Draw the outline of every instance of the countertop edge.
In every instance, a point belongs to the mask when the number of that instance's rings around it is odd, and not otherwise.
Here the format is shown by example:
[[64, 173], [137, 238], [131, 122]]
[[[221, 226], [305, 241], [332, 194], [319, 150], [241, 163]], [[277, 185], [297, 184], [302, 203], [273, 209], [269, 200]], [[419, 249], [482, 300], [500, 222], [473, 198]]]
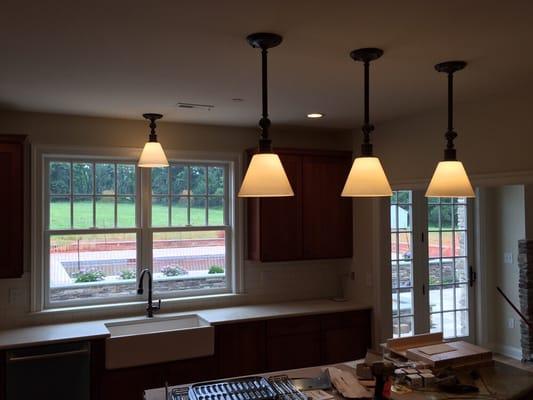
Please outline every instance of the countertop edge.
[[[311, 300], [245, 305], [217, 308], [164, 313], [158, 314], [155, 318], [159, 317], [170, 318], [185, 315], [196, 314], [213, 326], [232, 323], [314, 315], [321, 314], [329, 314], [352, 311], [373, 309], [370, 305], [365, 305], [351, 301], [337, 302], [330, 299], [317, 299]], [[36, 325], [10, 329], [0, 330], [0, 351], [25, 347], [29, 347], [82, 340], [90, 340], [105, 339], [110, 337], [110, 333], [106, 327], [105, 323], [130, 321], [146, 318], [143, 316], [133, 316], [127, 317], [43, 325]]]

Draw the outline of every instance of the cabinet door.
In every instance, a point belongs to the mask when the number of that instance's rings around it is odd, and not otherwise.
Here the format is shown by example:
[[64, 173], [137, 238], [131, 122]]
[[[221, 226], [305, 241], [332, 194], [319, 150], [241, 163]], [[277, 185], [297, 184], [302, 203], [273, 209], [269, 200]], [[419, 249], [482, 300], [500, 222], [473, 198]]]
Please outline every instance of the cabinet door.
[[352, 256], [352, 199], [341, 197], [341, 193], [351, 165], [351, 156], [325, 156], [304, 156], [302, 167], [302, 195], [304, 199], [303, 204], [303, 246], [305, 259], [340, 258]]
[[17, 278], [23, 275], [23, 207], [24, 203], [23, 186], [24, 182], [23, 165], [23, 155], [24, 149], [23, 142], [26, 136], [18, 135], [0, 135], [0, 180], [4, 188], [8, 188], [8, 192], [4, 193], [0, 198], [0, 218], [3, 226], [0, 232], [0, 254], [2, 254], [2, 264], [0, 267], [0, 278]]
[[365, 356], [367, 349], [371, 347], [371, 326], [370, 309], [350, 312], [340, 313], [336, 313], [323, 316], [322, 321], [322, 364], [328, 364], [342, 362], [359, 359]]
[[175, 361], [170, 363], [167, 363], [165, 369], [165, 378], [169, 385], [175, 385], [203, 381], [213, 380], [217, 378], [217, 364], [216, 359], [213, 355], [209, 357], [206, 357]]
[[102, 377], [101, 400], [114, 400], [121, 399], [142, 400], [144, 396], [144, 391], [148, 389], [158, 388], [164, 386], [165, 380], [165, 370], [161, 364], [150, 365], [112, 370], [105, 370]]
[[231, 377], [243, 375], [259, 373], [265, 371], [265, 321], [259, 321], [257, 322], [252, 322], [222, 325], [215, 326], [215, 353], [218, 358], [218, 367], [219, 377]]
[[320, 343], [320, 320], [315, 316], [306, 317], [286, 318], [267, 321], [267, 367], [268, 371], [276, 371], [288, 369], [308, 367], [319, 365], [321, 356]]
[[294, 192], [296, 196], [290, 197], [268, 198], [253, 199], [249, 200], [248, 221], [248, 253], [250, 259], [265, 261], [281, 261], [302, 259], [301, 224], [301, 157], [297, 155], [283, 154], [279, 155]]

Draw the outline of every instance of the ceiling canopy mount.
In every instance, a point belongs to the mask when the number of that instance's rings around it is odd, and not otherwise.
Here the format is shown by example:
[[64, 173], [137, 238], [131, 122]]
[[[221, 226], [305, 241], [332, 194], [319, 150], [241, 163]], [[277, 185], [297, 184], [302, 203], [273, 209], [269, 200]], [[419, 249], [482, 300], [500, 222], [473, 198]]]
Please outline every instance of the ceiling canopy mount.
[[281, 44], [283, 37], [277, 34], [273, 33], [258, 32], [260, 33], [254, 33], [247, 36], [247, 40], [250, 45], [255, 48], [259, 48], [264, 50], [275, 47]]

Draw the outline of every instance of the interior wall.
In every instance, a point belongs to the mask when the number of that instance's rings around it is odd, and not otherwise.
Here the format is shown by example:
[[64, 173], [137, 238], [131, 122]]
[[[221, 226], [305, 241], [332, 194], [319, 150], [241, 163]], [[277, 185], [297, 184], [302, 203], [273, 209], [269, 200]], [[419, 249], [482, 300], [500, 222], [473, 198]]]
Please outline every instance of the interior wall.
[[479, 194], [484, 197], [485, 213], [485, 255], [486, 265], [480, 265], [486, 278], [485, 297], [487, 312], [487, 345], [496, 351], [519, 359], [521, 355], [520, 344], [520, 325], [519, 318], [515, 312], [496, 291], [498, 285], [515, 305], [519, 305], [518, 274], [518, 241], [526, 237], [524, 185], [511, 185], [483, 189]]
[[[472, 175], [474, 184], [484, 176], [498, 175], [533, 171], [533, 160], [530, 150], [533, 145], [533, 120], [530, 116], [533, 96], [513, 96], [499, 95], [478, 100], [474, 103], [461, 103], [458, 98], [455, 104], [454, 123], [458, 136], [456, 143], [458, 158], [463, 161], [468, 173]], [[376, 129], [373, 138], [375, 152], [381, 159], [387, 174], [392, 184], [402, 184], [416, 182], [428, 183], [436, 165], [442, 158], [445, 145], [444, 134], [446, 130], [447, 118], [445, 103], [445, 96], [443, 93], [443, 108], [424, 111], [414, 116], [382, 122], [376, 121]]]
[[[215, 298], [193, 303], [185, 302], [173, 307], [163, 304], [163, 311], [168, 311], [264, 302], [333, 297], [338, 294], [339, 274], [346, 274], [352, 260], [327, 260], [323, 261], [280, 263], [261, 263], [243, 262], [244, 284], [242, 294], [230, 299]], [[130, 120], [20, 112], [0, 112], [0, 133], [27, 134], [31, 143], [42, 145], [81, 146], [90, 148], [119, 147], [138, 148], [139, 154], [147, 138], [148, 130], [146, 120]], [[30, 313], [31, 277], [30, 265], [26, 264], [24, 277], [17, 279], [0, 280], [0, 329], [22, 325], [122, 316], [143, 311], [146, 304], [139, 304], [127, 309], [94, 309], [74, 312]], [[256, 128], [192, 125], [160, 122], [158, 126], [158, 137], [164, 148], [191, 152], [223, 152], [242, 154], [245, 150], [256, 146], [259, 132]], [[346, 150], [352, 148], [352, 137], [350, 132], [341, 130], [306, 129], [277, 126], [272, 127], [273, 146], [282, 147]], [[25, 255], [29, 257], [30, 245]], [[241, 199], [239, 205], [245, 205]]]

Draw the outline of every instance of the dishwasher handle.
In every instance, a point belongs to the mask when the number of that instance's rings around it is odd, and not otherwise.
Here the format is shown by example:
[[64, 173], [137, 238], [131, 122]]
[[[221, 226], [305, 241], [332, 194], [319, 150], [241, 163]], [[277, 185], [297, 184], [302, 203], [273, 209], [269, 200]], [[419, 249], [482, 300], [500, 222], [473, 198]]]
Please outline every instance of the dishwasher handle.
[[48, 359], [78, 355], [85, 354], [89, 354], [89, 349], [88, 345], [78, 350], [63, 351], [51, 353], [39, 354], [23, 356], [16, 356], [12, 355], [7, 358], [7, 363], [14, 363], [31, 361]]

